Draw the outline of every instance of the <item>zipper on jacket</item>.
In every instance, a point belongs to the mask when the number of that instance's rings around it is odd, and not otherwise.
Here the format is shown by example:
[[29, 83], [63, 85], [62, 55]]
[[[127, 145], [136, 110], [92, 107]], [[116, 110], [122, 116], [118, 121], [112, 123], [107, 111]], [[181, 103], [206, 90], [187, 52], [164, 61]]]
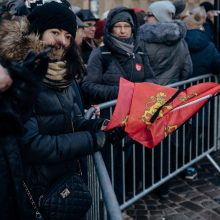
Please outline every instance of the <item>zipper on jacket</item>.
[[135, 53], [129, 54], [128, 52], [127, 55], [130, 56], [128, 57], [132, 59], [132, 65], [133, 63], [132, 67], [133, 65], [132, 70], [130, 76], [130, 81], [134, 82], [133, 81], [134, 69], [135, 61], [134, 63], [135, 59]]

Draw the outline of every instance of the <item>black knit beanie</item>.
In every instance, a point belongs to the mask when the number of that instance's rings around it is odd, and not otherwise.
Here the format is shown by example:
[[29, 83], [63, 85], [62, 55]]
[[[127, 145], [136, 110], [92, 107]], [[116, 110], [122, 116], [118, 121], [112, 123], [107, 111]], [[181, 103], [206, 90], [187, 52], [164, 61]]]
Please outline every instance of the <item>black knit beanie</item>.
[[30, 14], [28, 17], [30, 24], [29, 32], [31, 33], [32, 32], [42, 34], [45, 30], [54, 28], [66, 30], [69, 33], [75, 38], [76, 30], [77, 30], [76, 17], [75, 15], [68, 7], [61, 3], [53, 2], [49, 2], [51, 3], [45, 3], [44, 5], [36, 7]]

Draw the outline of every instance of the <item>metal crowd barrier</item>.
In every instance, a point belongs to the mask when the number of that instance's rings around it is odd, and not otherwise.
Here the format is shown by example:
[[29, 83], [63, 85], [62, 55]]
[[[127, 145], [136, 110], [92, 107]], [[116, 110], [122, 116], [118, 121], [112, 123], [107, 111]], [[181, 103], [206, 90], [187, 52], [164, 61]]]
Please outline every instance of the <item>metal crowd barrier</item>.
[[[121, 143], [117, 143], [117, 147], [112, 145], [108, 146], [107, 152], [98, 152], [88, 158], [88, 171], [89, 187], [93, 197], [93, 205], [87, 216], [87, 220], [122, 220], [121, 212], [133, 204], [147, 194], [158, 187], [201, 159], [207, 157], [220, 173], [220, 169], [218, 165], [210, 154], [218, 149], [220, 136], [218, 127], [219, 125], [219, 96], [213, 98], [197, 113], [180, 128], [172, 134], [165, 140], [153, 149], [149, 149], [133, 141], [127, 137], [123, 139]], [[178, 88], [186, 88], [193, 85], [204, 82], [218, 82], [217, 77], [211, 74], [201, 76], [169, 85], [167, 86]], [[113, 111], [117, 100], [99, 104], [100, 113], [106, 115], [106, 111], [109, 115], [109, 119]], [[86, 114], [86, 118], [97, 117], [97, 108], [91, 107]], [[120, 208], [114, 192], [115, 190], [117, 197], [120, 202]]]

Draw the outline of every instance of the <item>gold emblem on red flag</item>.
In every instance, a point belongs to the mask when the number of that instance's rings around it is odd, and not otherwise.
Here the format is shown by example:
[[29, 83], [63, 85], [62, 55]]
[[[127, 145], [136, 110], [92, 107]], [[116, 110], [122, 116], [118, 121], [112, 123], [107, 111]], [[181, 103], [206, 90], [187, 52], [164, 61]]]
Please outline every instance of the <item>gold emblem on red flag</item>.
[[171, 104], [163, 105], [167, 102], [166, 98], [165, 100], [166, 94], [162, 92], [160, 92], [155, 96], [151, 96], [149, 101], [146, 104], [146, 111], [145, 109], [144, 113], [141, 118], [143, 122], [149, 125], [151, 124], [150, 120], [151, 118], [154, 114], [160, 107], [164, 105], [164, 106], [160, 111], [158, 117], [163, 117], [163, 111], [164, 109], [168, 109], [168, 110], [172, 109], [172, 105]]

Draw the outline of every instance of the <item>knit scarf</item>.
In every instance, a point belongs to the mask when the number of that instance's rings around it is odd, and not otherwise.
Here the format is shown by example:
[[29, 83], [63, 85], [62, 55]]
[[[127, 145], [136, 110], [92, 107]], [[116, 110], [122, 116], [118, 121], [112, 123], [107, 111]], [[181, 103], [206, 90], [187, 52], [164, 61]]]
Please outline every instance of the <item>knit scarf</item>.
[[64, 61], [60, 61], [56, 62], [50, 63], [48, 65], [48, 69], [47, 73], [44, 78], [43, 81], [48, 87], [58, 89], [63, 89], [71, 85], [72, 81], [71, 79], [68, 79], [67, 75], [67, 71], [66, 62]]
[[129, 55], [133, 54], [134, 46], [133, 41], [134, 43], [134, 41], [132, 37], [127, 39], [123, 39], [112, 36], [111, 35], [111, 40], [114, 45], [118, 48], [119, 48], [129, 54]]

